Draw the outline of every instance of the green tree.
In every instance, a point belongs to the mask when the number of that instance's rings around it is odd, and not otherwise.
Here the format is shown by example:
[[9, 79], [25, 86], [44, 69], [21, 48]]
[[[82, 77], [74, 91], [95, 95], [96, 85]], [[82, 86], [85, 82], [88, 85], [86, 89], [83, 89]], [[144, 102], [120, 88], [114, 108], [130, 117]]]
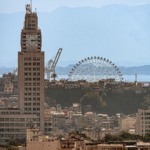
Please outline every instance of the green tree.
[[150, 142], [150, 133], [146, 133], [144, 137], [143, 136], [143, 141], [146, 142]]
[[135, 140], [134, 135], [124, 131], [122, 131], [119, 136], [125, 140]]
[[117, 141], [123, 141], [123, 137], [122, 139], [119, 135], [116, 135], [106, 134], [104, 138], [103, 139], [104, 142], [108, 142]]
[[[116, 141], [120, 141], [135, 140], [142, 140], [142, 136], [128, 133], [128, 132], [123, 131], [118, 135], [114, 135], [106, 134], [104, 138], [103, 139], [104, 142]], [[147, 139], [149, 139], [150, 141], [150, 134], [149, 134]], [[146, 141], [146, 138], [145, 139]]]
[[144, 102], [141, 103], [141, 108], [144, 109], [148, 109], [150, 106], [150, 94], [145, 96], [144, 97]]
[[84, 106], [91, 105], [93, 111], [99, 112], [101, 107], [105, 107], [106, 105], [106, 104], [102, 99], [101, 97], [96, 94], [92, 92], [88, 92], [82, 96], [80, 100], [81, 105]]

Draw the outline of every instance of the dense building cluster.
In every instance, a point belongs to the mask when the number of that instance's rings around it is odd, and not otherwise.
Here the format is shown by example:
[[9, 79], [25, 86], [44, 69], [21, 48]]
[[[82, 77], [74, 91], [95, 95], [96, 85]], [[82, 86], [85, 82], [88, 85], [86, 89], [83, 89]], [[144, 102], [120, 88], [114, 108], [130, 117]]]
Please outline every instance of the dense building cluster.
[[66, 136], [60, 137], [62, 138], [57, 138], [46, 136], [45, 137], [39, 129], [28, 129], [27, 132], [27, 141], [26, 146], [27, 150], [31, 150], [35, 148], [37, 149], [35, 150], [42, 150], [40, 149], [46, 150], [50, 150], [48, 149], [55, 150], [105, 150], [103, 149], [112, 150], [112, 149], [119, 150], [135, 150], [139, 149], [140, 150], [145, 149], [149, 149], [150, 147], [150, 143], [141, 142], [131, 141], [118, 142], [114, 143], [112, 142], [105, 144], [98, 143], [94, 143], [90, 141], [86, 138], [78, 134], [71, 133]]

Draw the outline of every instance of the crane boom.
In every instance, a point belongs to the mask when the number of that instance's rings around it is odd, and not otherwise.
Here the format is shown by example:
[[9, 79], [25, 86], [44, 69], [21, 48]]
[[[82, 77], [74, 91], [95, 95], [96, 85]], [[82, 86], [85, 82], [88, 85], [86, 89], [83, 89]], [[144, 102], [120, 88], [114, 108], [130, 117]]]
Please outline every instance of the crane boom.
[[57, 76], [55, 72], [55, 69], [59, 58], [62, 51], [62, 48], [59, 48], [55, 57], [53, 61], [52, 59], [49, 60], [45, 69], [45, 71], [47, 75], [47, 79], [51, 80], [50, 79], [50, 77], [53, 77], [55, 81], [55, 77]]
[[52, 64], [51, 68], [51, 72], [55, 72], [55, 68], [59, 58], [62, 51], [62, 48], [59, 48], [59, 49]]

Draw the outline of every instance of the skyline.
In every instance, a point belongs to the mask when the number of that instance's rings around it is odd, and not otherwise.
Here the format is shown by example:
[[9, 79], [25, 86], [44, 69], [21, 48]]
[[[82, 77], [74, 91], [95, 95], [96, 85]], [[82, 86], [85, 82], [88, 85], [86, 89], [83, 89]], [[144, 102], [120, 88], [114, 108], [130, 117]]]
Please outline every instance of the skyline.
[[[58, 65], [65, 65], [75, 63], [89, 56], [99, 56], [104, 57], [112, 61], [118, 66], [130, 66], [149, 65], [150, 63], [148, 56], [149, 52], [150, 30], [150, 19], [149, 15], [150, 1], [146, 0], [143, 1], [139, 0], [126, 1], [114, 0], [108, 0], [106, 3], [104, 0], [98, 1], [99, 0], [91, 1], [84, 1], [80, 2], [79, 0], [75, 1], [71, 0], [68, 3], [68, 0], [60, 1], [61, 0], [53, 1], [44, 0], [42, 3], [38, 0], [32, 0], [33, 8], [33, 12], [37, 7], [37, 11], [39, 18], [39, 26], [42, 32], [42, 48], [46, 54], [45, 63], [56, 55], [58, 48], [63, 48], [63, 51], [58, 62]], [[3, 51], [3, 56], [1, 56], [0, 66], [7, 66], [17, 64], [17, 52], [20, 51], [20, 33], [24, 18], [23, 13], [25, 6], [29, 1], [25, 0], [21, 1], [17, 0], [8, 3], [8, 0], [2, 0], [0, 7], [0, 18], [1, 22], [0, 29], [1, 34], [0, 37], [0, 46]], [[80, 52], [80, 55], [76, 56], [76, 52]], [[6, 55], [10, 52], [10, 56]], [[6, 41], [10, 44], [8, 46]], [[7, 16], [9, 21], [6, 20]], [[18, 23], [18, 17], [20, 20]], [[11, 31], [9, 30], [14, 30], [15, 32]], [[12, 36], [9, 35], [9, 31]]]

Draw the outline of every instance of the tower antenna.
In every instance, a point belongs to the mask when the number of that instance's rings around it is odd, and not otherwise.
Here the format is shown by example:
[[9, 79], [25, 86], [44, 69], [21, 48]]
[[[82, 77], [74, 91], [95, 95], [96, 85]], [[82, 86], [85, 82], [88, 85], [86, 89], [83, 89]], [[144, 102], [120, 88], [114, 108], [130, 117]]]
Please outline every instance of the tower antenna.
[[135, 74], [135, 84], [137, 87], [137, 74]]
[[32, 13], [32, 0], [30, 0], [31, 10]]

